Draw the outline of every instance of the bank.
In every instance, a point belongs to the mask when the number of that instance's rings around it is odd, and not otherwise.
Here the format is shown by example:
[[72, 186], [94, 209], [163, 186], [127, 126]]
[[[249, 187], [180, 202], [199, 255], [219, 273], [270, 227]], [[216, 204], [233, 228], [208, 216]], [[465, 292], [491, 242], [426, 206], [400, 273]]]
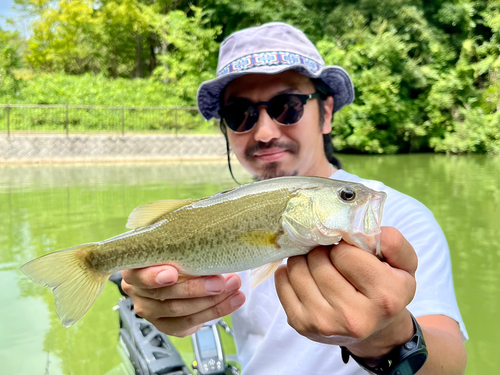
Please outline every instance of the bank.
[[79, 162], [99, 162], [173, 160], [221, 160], [226, 157], [226, 146], [222, 135], [127, 135], [123, 136], [111, 135], [88, 135], [84, 134], [64, 135], [32, 134], [27, 135], [15, 134], [10, 136], [0, 136], [0, 163], [23, 163], [58, 162], [66, 163]]

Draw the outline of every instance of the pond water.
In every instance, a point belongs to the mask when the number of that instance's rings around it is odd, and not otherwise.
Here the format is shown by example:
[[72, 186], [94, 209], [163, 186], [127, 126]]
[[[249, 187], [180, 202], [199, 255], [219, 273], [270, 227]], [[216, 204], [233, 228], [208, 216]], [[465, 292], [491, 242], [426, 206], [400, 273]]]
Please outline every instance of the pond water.
[[[102, 240], [123, 232], [127, 216], [135, 207], [156, 200], [204, 197], [236, 185], [231, 179], [224, 163], [173, 163], [28, 166], [0, 167], [0, 339], [0, 374], [92, 374], [122, 375], [126, 373], [118, 349], [118, 320], [113, 308], [120, 297], [116, 287], [109, 283], [86, 316], [69, 329], [63, 328], [55, 313], [52, 294], [48, 289], [29, 281], [19, 270], [20, 265], [45, 253], [83, 243]], [[500, 319], [500, 160], [483, 156], [449, 157], [442, 155], [423, 154], [390, 156], [341, 156], [345, 169], [366, 178], [376, 179], [421, 201], [431, 209], [447, 236], [450, 245], [456, 295], [470, 338], [467, 345], [469, 360], [466, 375], [499, 374]], [[187, 360], [191, 361], [189, 341], [177, 339], [176, 343]], [[237, 180], [248, 183], [251, 178], [235, 165]]]

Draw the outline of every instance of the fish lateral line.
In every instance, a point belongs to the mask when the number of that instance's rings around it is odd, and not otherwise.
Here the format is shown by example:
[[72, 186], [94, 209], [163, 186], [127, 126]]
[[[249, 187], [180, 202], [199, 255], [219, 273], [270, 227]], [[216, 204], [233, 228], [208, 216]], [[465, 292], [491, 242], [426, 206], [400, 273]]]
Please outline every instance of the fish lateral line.
[[[176, 268], [179, 275], [176, 284], [197, 277], [251, 269], [252, 286], [256, 287], [273, 275], [283, 260], [291, 256], [303, 255], [316, 246], [335, 243], [341, 239], [372, 253], [380, 253], [379, 237], [383, 206], [386, 196], [385, 192], [376, 192], [361, 184], [320, 178], [299, 176], [277, 178], [245, 185], [196, 200], [170, 200], [155, 202], [139, 207], [131, 213], [127, 226], [132, 230], [100, 242], [85, 244], [48, 254], [27, 263], [21, 267], [22, 272], [35, 282], [51, 288], [55, 298], [56, 311], [64, 326], [69, 327], [82, 317], [92, 305], [103, 289], [111, 273], [121, 270], [167, 264]], [[342, 201], [339, 191], [347, 186], [356, 192], [356, 200]], [[357, 220], [354, 226], [352, 217], [359, 209]], [[237, 255], [239, 247], [244, 251], [245, 257]]]

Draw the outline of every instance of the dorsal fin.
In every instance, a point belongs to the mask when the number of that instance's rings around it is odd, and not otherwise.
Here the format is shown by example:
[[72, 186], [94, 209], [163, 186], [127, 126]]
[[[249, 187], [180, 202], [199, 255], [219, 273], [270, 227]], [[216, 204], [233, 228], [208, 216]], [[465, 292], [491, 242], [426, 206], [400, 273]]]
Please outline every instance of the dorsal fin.
[[196, 201], [195, 199], [189, 199], [185, 200], [165, 200], [154, 202], [135, 208], [130, 215], [127, 222], [126, 227], [130, 229], [133, 229], [153, 224], [163, 215], [190, 204]]

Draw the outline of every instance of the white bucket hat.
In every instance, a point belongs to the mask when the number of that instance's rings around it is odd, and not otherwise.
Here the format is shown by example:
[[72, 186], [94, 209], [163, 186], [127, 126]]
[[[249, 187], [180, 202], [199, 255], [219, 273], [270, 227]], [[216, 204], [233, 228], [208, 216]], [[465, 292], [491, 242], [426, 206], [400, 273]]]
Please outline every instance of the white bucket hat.
[[220, 118], [218, 111], [220, 107], [220, 95], [224, 88], [234, 79], [247, 74], [253, 73], [276, 74], [288, 70], [295, 70], [308, 77], [321, 79], [330, 89], [334, 100], [334, 113], [354, 101], [354, 88], [348, 73], [339, 66], [326, 66], [323, 59], [311, 41], [307, 38], [303, 32], [287, 24], [279, 22], [272, 22], [261, 26], [244, 29], [234, 33], [224, 40], [220, 47], [216, 78], [202, 83], [198, 91], [197, 98], [198, 107], [205, 119]]

